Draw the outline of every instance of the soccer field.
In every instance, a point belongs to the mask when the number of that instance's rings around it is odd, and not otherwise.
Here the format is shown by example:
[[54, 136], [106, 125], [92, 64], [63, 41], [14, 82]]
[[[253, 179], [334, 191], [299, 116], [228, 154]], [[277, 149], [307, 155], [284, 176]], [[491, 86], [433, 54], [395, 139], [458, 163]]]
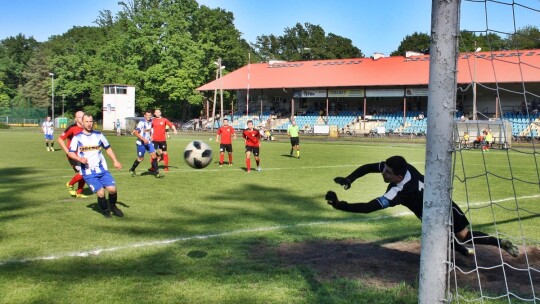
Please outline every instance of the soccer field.
[[[324, 200], [325, 191], [335, 190], [342, 201], [365, 202], [383, 194], [386, 188], [379, 174], [371, 174], [359, 180], [347, 192], [332, 182], [334, 177], [347, 175], [361, 164], [381, 161], [392, 155], [402, 155], [423, 173], [424, 169], [425, 146], [420, 144], [311, 140], [301, 139], [301, 159], [289, 157], [289, 141], [263, 142], [261, 148], [261, 172], [246, 173], [242, 139], [234, 140], [234, 166], [218, 167], [218, 148], [214, 134], [188, 135], [172, 135], [168, 143], [171, 170], [158, 179], [151, 175], [131, 176], [128, 171], [136, 157], [135, 137], [106, 135], [124, 168], [116, 170], [106, 155], [110, 169], [117, 182], [119, 205], [126, 217], [106, 219], [96, 211], [96, 197], [86, 190], [89, 198], [70, 198], [65, 184], [74, 175], [57, 143], [55, 152], [47, 152], [39, 128], [0, 130], [0, 141], [4, 143], [0, 160], [0, 303], [417, 303], [417, 286], [412, 282], [381, 280], [376, 269], [359, 273], [347, 270], [347, 257], [351, 257], [351, 268], [358, 244], [383, 247], [387, 244], [399, 242], [418, 244], [421, 232], [421, 223], [407, 209], [400, 206], [365, 215], [342, 212], [332, 209]], [[490, 198], [486, 198], [485, 191], [466, 194], [463, 186], [456, 185], [455, 202], [482, 206], [491, 200], [512, 201], [514, 194], [500, 185], [498, 180], [490, 180]], [[213, 147], [214, 159], [209, 167], [198, 171], [189, 167], [183, 161], [183, 148], [194, 139], [204, 140]], [[486, 160], [496, 174], [506, 174], [503, 164], [507, 157], [505, 151], [493, 151], [483, 159], [480, 150], [463, 152], [463, 162], [467, 168], [481, 167]], [[519, 222], [507, 217], [497, 228], [503, 231], [524, 230], [531, 239], [538, 239], [536, 216], [530, 216]], [[519, 200], [526, 205], [538, 201], [538, 185], [517, 185]], [[473, 214], [485, 232], [493, 232], [492, 213], [486, 209], [475, 209]], [[531, 170], [532, 159], [516, 158], [516, 175], [530, 180], [537, 173]], [[485, 179], [469, 181], [473, 190], [486, 185]], [[343, 259], [327, 258], [337, 250], [344, 251]], [[137, 171], [144, 172], [149, 166], [148, 155]], [[323, 248], [323, 251], [301, 256], [311, 248]]]

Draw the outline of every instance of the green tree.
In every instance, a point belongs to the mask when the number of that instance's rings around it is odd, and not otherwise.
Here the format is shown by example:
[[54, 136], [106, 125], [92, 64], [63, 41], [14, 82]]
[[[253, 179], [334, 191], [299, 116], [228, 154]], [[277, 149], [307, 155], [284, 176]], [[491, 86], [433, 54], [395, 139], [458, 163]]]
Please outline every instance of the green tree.
[[101, 69], [106, 69], [107, 64], [100, 62], [99, 54], [102, 47], [108, 43], [105, 29], [100, 27], [74, 27], [61, 35], [51, 37], [45, 44], [45, 48], [48, 58], [49, 69], [55, 74], [55, 96], [64, 96], [66, 102], [66, 112], [74, 112], [78, 110], [82, 110], [94, 113], [95, 108], [101, 108], [102, 102], [102, 85], [108, 82]]
[[508, 36], [507, 43], [509, 49], [536, 49], [540, 48], [540, 31], [538, 27], [529, 25], [524, 27], [517, 30], [515, 34]]
[[[204, 51], [202, 60], [203, 64], [202, 68], [199, 73], [202, 73], [202, 79], [198, 79], [200, 85], [215, 79], [217, 67], [216, 63], [218, 58], [222, 58], [222, 66], [225, 66], [224, 75], [229, 71], [235, 70], [247, 64], [249, 55], [248, 54], [253, 52], [249, 44], [243, 39], [241, 39], [241, 33], [234, 27], [234, 18], [233, 14], [219, 8], [215, 9], [211, 9], [205, 6], [201, 6], [195, 13], [190, 31], [194, 40], [200, 48]], [[197, 98], [190, 101], [190, 109], [194, 114], [200, 113], [202, 100]], [[235, 95], [225, 90], [224, 95], [224, 107], [230, 110], [231, 103], [234, 102]], [[208, 94], [206, 98], [212, 100], [213, 96], [213, 92]], [[258, 58], [255, 56], [251, 59], [256, 61]]]
[[4, 83], [6, 95], [7, 93], [12, 99], [17, 93], [18, 87], [24, 84], [23, 70], [32, 56], [37, 52], [40, 44], [33, 37], [27, 38], [22, 33], [14, 37], [9, 37], [1, 41], [0, 42], [0, 80]]
[[[352, 40], [330, 33], [326, 37], [325, 53], [319, 58], [331, 59], [332, 58], [343, 58], [360, 57], [364, 57], [360, 50], [355, 48], [352, 44]], [[315, 49], [316, 52], [319, 49]], [[316, 53], [313, 55], [317, 55]]]
[[411, 35], [407, 35], [401, 42], [397, 50], [389, 54], [392, 56], [405, 56], [407, 51], [411, 51], [425, 54], [429, 54], [430, 42], [430, 36], [425, 33], [421, 33], [415, 32]]
[[460, 32], [459, 43], [459, 51], [463, 53], [468, 52], [474, 52], [479, 46], [482, 51], [499, 51], [507, 49], [507, 42], [501, 37], [495, 33], [491, 33], [485, 34], [481, 33], [478, 35], [474, 32], [463, 30]]
[[[215, 78], [216, 66], [214, 62], [220, 57], [225, 68], [223, 75], [248, 63], [248, 54], [252, 54], [252, 62], [260, 59], [251, 46], [241, 37], [241, 33], [235, 28], [233, 14], [222, 9], [211, 9], [205, 6], [199, 6], [195, 0], [126, 0], [119, 3], [121, 9], [115, 16], [109, 11], [101, 11], [95, 22], [97, 26], [87, 27], [74, 27], [63, 34], [51, 37], [47, 42], [37, 45], [42, 47], [39, 54], [30, 56], [25, 60], [14, 59], [7, 55], [21, 52], [11, 52], [14, 47], [6, 48], [4, 44], [0, 44], [0, 71], [5, 70], [0, 79], [10, 91], [12, 103], [23, 104], [31, 103], [46, 104], [50, 98], [44, 98], [50, 91], [50, 79], [47, 75], [49, 71], [55, 73], [55, 96], [65, 96], [67, 113], [81, 109], [99, 115], [102, 108], [102, 85], [112, 83], [132, 85], [136, 87], [136, 111], [157, 107], [163, 108], [167, 116], [186, 118], [200, 112], [205, 97], [194, 89]], [[7, 80], [16, 79], [7, 75], [7, 70], [19, 72], [19, 80], [10, 85]], [[324, 37], [324, 31], [313, 28], [312, 37]], [[226, 104], [234, 101], [234, 95], [225, 92]], [[15, 63], [20, 64], [15, 69], [9, 66]]]
[[[31, 107], [43, 108], [47, 108], [51, 103], [50, 97], [52, 92], [52, 82], [49, 74], [50, 70], [46, 61], [47, 59], [43, 51], [39, 51], [29, 59], [28, 63], [23, 72], [24, 81], [24, 85], [21, 86], [21, 92], [23, 100], [29, 101]], [[24, 103], [18, 106], [26, 106]]]
[[327, 35], [322, 27], [308, 23], [303, 24], [297, 23], [294, 27], [286, 28], [283, 36], [276, 37], [272, 35], [268, 36], [263, 35], [257, 37], [256, 42], [252, 46], [263, 60], [268, 61], [273, 59], [290, 61], [309, 60], [352, 58], [364, 57], [361, 51], [353, 45], [351, 40], [331, 33]]
[[170, 115], [171, 111], [179, 112], [184, 102], [195, 102], [201, 98], [194, 90], [202, 80], [198, 81], [204, 53], [191, 38], [190, 27], [195, 12], [198, 8], [197, 2], [192, 0], [184, 1], [133, 0], [126, 2], [119, 2], [123, 8], [119, 17], [125, 29], [125, 36], [123, 40], [123, 49], [129, 51], [125, 62], [130, 72], [126, 80], [137, 86], [137, 105], [145, 108], [150, 107], [160, 107], [166, 110], [166, 114]]
[[[0, 116], [4, 116], [8, 115], [10, 108], [10, 98], [8, 94], [8, 89], [0, 79]], [[3, 72], [0, 72], [0, 78], [1, 80], [4, 76]]]
[[[506, 49], [507, 44], [505, 40], [495, 33], [481, 34], [478, 35], [474, 32], [462, 30], [459, 37], [459, 52], [472, 52], [479, 47], [484, 51], [497, 51]], [[426, 33], [418, 33], [416, 32], [411, 35], [407, 35], [402, 41], [399, 46], [398, 49], [390, 54], [392, 56], [405, 56], [407, 51], [420, 52], [418, 53], [429, 54], [430, 42], [430, 36]]]
[[257, 36], [256, 41], [252, 46], [256, 51], [261, 60], [267, 62], [274, 59], [282, 59], [283, 57], [280, 42], [280, 38], [272, 34], [270, 35], [265, 35]]

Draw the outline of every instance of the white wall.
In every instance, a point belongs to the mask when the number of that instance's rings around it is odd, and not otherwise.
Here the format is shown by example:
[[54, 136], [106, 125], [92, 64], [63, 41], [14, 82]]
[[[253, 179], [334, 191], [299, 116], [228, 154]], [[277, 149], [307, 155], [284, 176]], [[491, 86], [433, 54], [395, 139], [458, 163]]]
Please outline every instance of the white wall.
[[[126, 85], [104, 85], [103, 104], [103, 130], [114, 130], [116, 119], [120, 120], [122, 129], [125, 129], [125, 118], [135, 116], [135, 87]], [[125, 89], [125, 92], [121, 89]]]

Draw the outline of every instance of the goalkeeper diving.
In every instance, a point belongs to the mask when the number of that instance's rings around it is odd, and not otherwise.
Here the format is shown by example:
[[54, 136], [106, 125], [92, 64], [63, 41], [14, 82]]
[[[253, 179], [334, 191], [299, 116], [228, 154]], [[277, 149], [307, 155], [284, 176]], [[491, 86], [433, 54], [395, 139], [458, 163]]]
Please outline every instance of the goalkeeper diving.
[[[413, 166], [407, 163], [404, 157], [400, 156], [392, 156], [385, 161], [362, 165], [346, 177], [337, 177], [333, 180], [346, 190], [350, 189], [353, 182], [367, 174], [372, 173], [378, 173], [382, 174], [384, 182], [389, 184], [385, 194], [368, 202], [360, 203], [349, 203], [345, 201], [340, 201], [334, 191], [328, 191], [325, 197], [326, 201], [336, 209], [344, 211], [360, 213], [369, 213], [398, 205], [402, 205], [406, 207], [422, 220], [424, 185], [424, 176]], [[463, 245], [471, 242], [474, 236], [474, 244], [490, 245], [500, 247], [514, 257], [518, 256], [519, 250], [511, 241], [494, 237], [479, 231], [470, 232], [468, 228], [469, 222], [462, 210], [452, 201], [452, 208], [453, 230], [455, 235], [459, 242], [454, 239], [454, 244], [455, 250], [466, 256], [473, 254], [473, 250], [468, 248]]]

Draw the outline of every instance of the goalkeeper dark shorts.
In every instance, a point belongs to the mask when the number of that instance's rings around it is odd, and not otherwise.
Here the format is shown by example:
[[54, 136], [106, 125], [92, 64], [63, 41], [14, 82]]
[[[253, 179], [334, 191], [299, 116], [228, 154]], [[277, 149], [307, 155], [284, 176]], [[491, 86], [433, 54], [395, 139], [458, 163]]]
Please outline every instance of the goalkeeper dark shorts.
[[454, 233], [457, 233], [461, 231], [466, 228], [469, 224], [469, 222], [464, 213], [459, 207], [459, 206], [452, 202], [452, 207], [453, 225], [453, 229]]

